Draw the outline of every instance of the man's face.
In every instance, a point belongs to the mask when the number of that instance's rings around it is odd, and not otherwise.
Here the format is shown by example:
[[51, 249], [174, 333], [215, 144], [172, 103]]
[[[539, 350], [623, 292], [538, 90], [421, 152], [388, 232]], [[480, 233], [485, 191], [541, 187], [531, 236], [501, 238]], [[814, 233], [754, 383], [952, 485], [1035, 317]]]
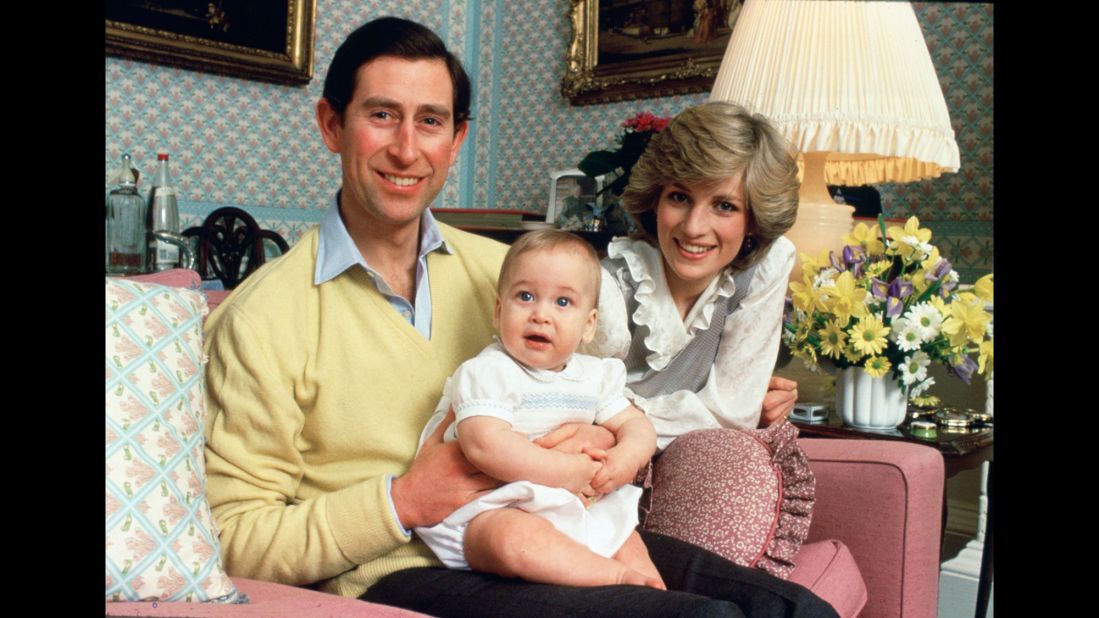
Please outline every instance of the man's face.
[[341, 212], [351, 234], [364, 226], [399, 228], [418, 224], [420, 215], [432, 202], [444, 185], [449, 167], [456, 158], [467, 131], [466, 123], [455, 129], [452, 84], [445, 62], [440, 59], [411, 60], [383, 55], [360, 67], [352, 100], [345, 108], [342, 123], [324, 99], [318, 104], [317, 115], [326, 144], [330, 150], [340, 154], [343, 173]]

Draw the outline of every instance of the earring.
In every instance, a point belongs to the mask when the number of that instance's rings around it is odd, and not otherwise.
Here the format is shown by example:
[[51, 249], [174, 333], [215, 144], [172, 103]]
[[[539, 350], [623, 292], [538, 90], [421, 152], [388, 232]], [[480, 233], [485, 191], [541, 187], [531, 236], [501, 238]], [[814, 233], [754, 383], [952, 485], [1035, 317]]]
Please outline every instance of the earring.
[[755, 246], [755, 240], [753, 235], [746, 236], [741, 249], [741, 254], [746, 254], [754, 250]]

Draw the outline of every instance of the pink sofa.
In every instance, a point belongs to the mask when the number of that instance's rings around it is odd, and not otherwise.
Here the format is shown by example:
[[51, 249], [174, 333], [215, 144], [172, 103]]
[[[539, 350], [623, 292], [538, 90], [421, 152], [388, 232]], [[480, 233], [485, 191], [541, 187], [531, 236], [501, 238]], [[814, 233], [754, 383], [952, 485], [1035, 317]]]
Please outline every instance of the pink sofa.
[[[887, 441], [807, 439], [800, 440], [817, 480], [816, 499], [809, 537], [801, 550], [790, 580], [806, 586], [833, 605], [841, 616], [927, 618], [936, 616], [938, 600], [939, 551], [944, 479], [943, 459], [936, 450], [922, 445]], [[107, 616], [174, 616], [187, 617], [254, 616], [301, 618], [316, 616], [414, 616], [419, 614], [299, 588], [233, 577], [240, 590], [252, 600], [248, 605], [224, 605], [189, 603], [106, 602]], [[197, 286], [195, 273], [173, 272], [141, 279], [185, 287]], [[228, 293], [214, 293], [209, 300], [212, 305], [223, 300]]]

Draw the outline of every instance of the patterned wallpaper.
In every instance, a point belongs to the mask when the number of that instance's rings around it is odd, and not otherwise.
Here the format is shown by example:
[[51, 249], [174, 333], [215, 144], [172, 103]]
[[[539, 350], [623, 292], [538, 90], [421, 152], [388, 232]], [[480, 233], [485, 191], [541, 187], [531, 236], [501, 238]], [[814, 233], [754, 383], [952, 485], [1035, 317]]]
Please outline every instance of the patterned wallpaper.
[[[314, 125], [313, 110], [333, 51], [352, 28], [369, 19], [390, 13], [416, 20], [437, 31], [464, 63], [474, 82], [473, 118], [470, 135], [438, 201], [438, 206], [545, 210], [550, 171], [572, 167], [590, 150], [610, 146], [622, 120], [640, 110], [668, 116], [706, 99], [705, 94], [573, 107], [559, 93], [571, 28], [567, 15], [568, 0], [406, 0], [317, 0], [314, 78], [306, 87], [288, 87], [106, 57], [106, 162], [108, 169], [128, 150], [145, 174], [152, 173], [158, 149], [172, 154], [172, 171], [183, 196], [180, 203], [183, 226], [198, 224], [209, 211], [225, 204], [245, 207], [266, 227], [277, 229], [292, 243], [320, 219], [339, 182], [338, 158], [326, 150]], [[942, 250], [957, 264], [965, 282], [992, 269], [992, 4], [913, 3], [942, 83], [962, 155], [962, 171], [917, 184], [880, 186], [886, 216], [917, 215], [933, 229]]]

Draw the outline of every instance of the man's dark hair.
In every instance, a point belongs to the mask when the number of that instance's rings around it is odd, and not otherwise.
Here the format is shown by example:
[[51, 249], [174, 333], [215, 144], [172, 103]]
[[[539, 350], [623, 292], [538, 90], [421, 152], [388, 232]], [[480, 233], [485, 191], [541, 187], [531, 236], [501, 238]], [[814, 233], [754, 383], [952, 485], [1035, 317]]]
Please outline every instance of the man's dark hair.
[[350, 103], [355, 89], [358, 69], [365, 64], [381, 56], [392, 56], [410, 60], [427, 59], [439, 59], [444, 61], [451, 78], [453, 92], [454, 130], [470, 117], [470, 81], [459, 60], [447, 50], [441, 39], [431, 30], [415, 22], [395, 17], [383, 17], [368, 22], [352, 32], [338, 48], [329, 66], [324, 84], [323, 95], [342, 120], [346, 106]]

